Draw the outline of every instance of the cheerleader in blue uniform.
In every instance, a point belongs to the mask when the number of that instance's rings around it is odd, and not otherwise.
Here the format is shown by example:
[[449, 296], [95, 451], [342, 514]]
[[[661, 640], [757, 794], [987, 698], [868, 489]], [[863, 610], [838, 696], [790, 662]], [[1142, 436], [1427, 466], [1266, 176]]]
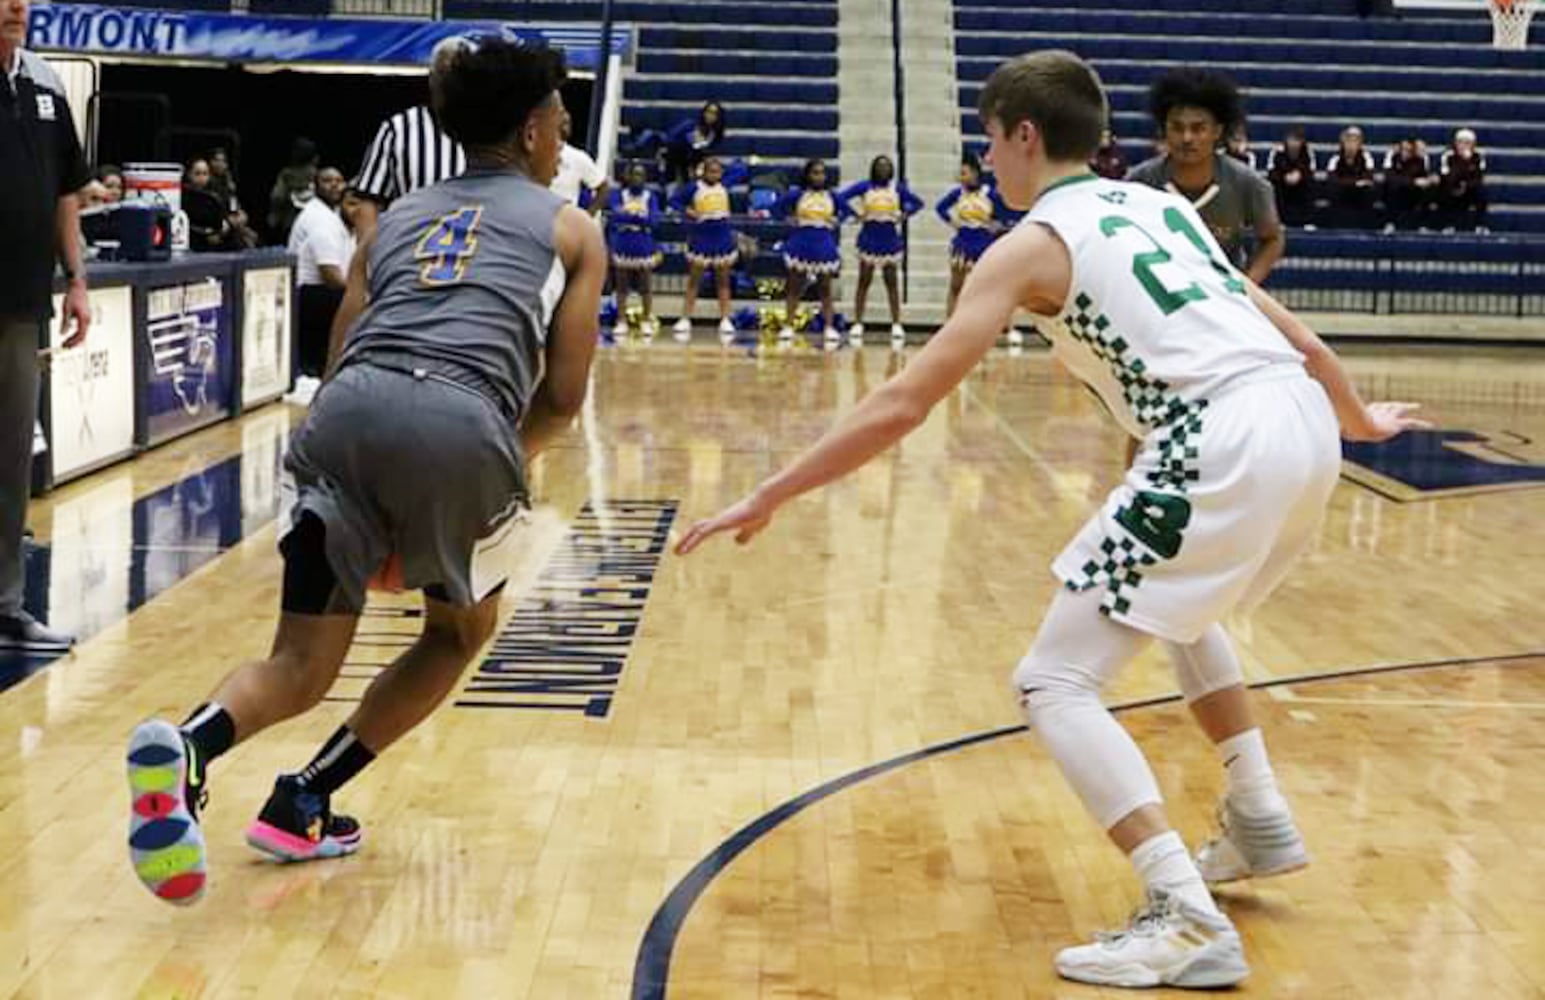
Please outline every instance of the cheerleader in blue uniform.
[[863, 321], [869, 289], [876, 266], [881, 268], [890, 306], [892, 341], [904, 340], [905, 332], [901, 324], [898, 267], [905, 254], [905, 244], [900, 221], [922, 209], [924, 203], [912, 193], [904, 182], [896, 182], [894, 165], [888, 156], [880, 155], [871, 162], [869, 181], [856, 182], [837, 194], [838, 203], [851, 212], [851, 203], [858, 198], [860, 207], [854, 213], [862, 222], [856, 244], [860, 262], [855, 304], [855, 322], [849, 332], [850, 343], [861, 343], [864, 330]]
[[731, 207], [729, 193], [722, 184], [723, 166], [716, 156], [702, 160], [699, 179], [679, 190], [672, 205], [689, 219], [687, 258], [689, 273], [681, 317], [673, 329], [679, 340], [689, 338], [699, 285], [705, 268], [713, 268], [716, 275], [720, 322], [719, 331], [722, 341], [733, 338], [735, 330], [729, 318], [730, 298], [730, 272], [737, 259], [736, 235], [730, 224]]
[[643, 304], [645, 334], [652, 336], [658, 329], [652, 306], [652, 274], [663, 259], [652, 232], [659, 215], [659, 202], [656, 194], [646, 187], [647, 177], [643, 164], [635, 162], [626, 170], [624, 186], [612, 192], [609, 199], [607, 225], [615, 291], [619, 314], [625, 311], [630, 283], [638, 287]]
[[837, 335], [834, 325], [831, 288], [832, 278], [840, 269], [840, 254], [837, 241], [837, 227], [846, 210], [826, 187], [826, 166], [821, 160], [810, 160], [805, 164], [801, 185], [790, 190], [779, 203], [778, 214], [793, 221], [794, 227], [784, 242], [783, 255], [787, 270], [787, 314], [789, 321], [780, 332], [780, 340], [787, 341], [793, 338], [792, 321], [807, 283], [812, 280], [818, 283], [826, 340], [836, 343]]
[[951, 243], [951, 280], [948, 294], [946, 316], [952, 315], [960, 291], [968, 274], [1002, 229], [1008, 209], [993, 189], [983, 183], [981, 163], [974, 154], [966, 153], [962, 160], [959, 185], [938, 202], [936, 210], [941, 219], [955, 228], [956, 233]]

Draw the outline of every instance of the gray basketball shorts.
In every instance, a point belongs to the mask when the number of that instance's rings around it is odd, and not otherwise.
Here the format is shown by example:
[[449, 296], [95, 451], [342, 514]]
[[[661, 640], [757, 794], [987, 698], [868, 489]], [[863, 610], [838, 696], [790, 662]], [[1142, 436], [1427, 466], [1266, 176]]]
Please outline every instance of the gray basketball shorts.
[[[406, 589], [426, 589], [436, 598], [461, 607], [478, 603], [505, 583], [514, 524], [528, 507], [523, 461], [512, 425], [493, 403], [481, 393], [434, 372], [414, 374], [360, 362], [345, 367], [318, 391], [306, 420], [293, 437], [284, 465], [279, 544], [287, 559], [285, 609], [319, 613], [359, 613], [364, 606], [368, 581], [394, 552], [400, 559]], [[317, 533], [308, 516], [321, 523], [322, 547], [334, 581], [324, 607], [292, 608], [293, 565], [313, 543], [286, 545], [286, 535], [313, 540]]]

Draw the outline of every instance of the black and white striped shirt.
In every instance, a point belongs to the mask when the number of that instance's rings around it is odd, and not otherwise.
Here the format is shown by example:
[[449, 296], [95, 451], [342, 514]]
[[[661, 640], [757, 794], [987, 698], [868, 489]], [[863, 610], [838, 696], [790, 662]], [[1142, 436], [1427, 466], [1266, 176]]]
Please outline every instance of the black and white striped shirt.
[[351, 186], [353, 190], [381, 204], [383, 208], [407, 193], [461, 174], [465, 169], [465, 156], [459, 145], [441, 131], [428, 107], [420, 105], [394, 114], [382, 123]]

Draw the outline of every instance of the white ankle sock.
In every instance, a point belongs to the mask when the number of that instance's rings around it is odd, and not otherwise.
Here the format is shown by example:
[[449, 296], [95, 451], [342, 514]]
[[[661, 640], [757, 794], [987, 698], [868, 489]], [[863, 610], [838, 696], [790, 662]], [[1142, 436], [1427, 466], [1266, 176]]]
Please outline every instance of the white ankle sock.
[[1229, 800], [1243, 812], [1256, 816], [1288, 811], [1288, 806], [1276, 784], [1261, 730], [1257, 727], [1238, 734], [1217, 744], [1217, 751], [1226, 771]]
[[1129, 857], [1140, 878], [1148, 889], [1161, 889], [1210, 914], [1217, 914], [1219, 911], [1184, 843], [1176, 832], [1169, 831], [1150, 838], [1134, 848]]

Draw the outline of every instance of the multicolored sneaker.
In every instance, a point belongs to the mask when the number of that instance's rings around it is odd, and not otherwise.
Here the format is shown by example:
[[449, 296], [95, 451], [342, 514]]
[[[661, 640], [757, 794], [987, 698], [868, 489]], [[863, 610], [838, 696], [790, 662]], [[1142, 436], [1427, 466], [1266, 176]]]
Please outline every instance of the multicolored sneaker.
[[198, 816], [207, 799], [203, 764], [194, 747], [174, 724], [161, 720], [149, 720], [136, 727], [128, 744], [127, 769], [131, 798], [128, 838], [131, 862], [140, 881], [158, 897], [181, 906], [198, 901], [206, 886], [206, 847]]
[[351, 817], [331, 814], [327, 796], [305, 790], [297, 775], [281, 775], [276, 780], [274, 790], [257, 818], [246, 831], [247, 843], [260, 852], [280, 862], [297, 862], [342, 857], [356, 852], [362, 844], [362, 831], [359, 823]]

